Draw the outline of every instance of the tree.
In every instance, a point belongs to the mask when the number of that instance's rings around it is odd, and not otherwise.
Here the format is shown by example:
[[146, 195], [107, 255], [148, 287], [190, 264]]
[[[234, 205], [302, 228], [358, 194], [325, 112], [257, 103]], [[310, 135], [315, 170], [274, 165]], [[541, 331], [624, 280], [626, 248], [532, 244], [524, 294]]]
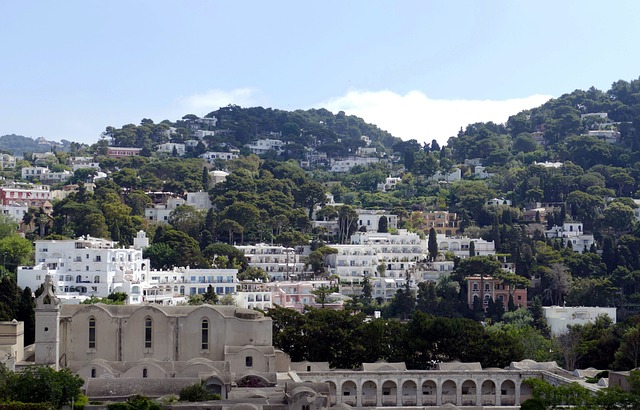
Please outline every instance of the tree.
[[194, 238], [198, 238], [203, 229], [204, 223], [205, 225], [206, 212], [189, 205], [181, 205], [172, 210], [167, 221], [173, 228], [183, 232]]
[[74, 374], [67, 368], [57, 371], [47, 366], [41, 366], [33, 365], [25, 368], [9, 376], [7, 383], [7, 388], [10, 400], [26, 403], [50, 403], [53, 407], [58, 408], [71, 403], [73, 401], [77, 401], [81, 394], [81, 388], [85, 382], [80, 377]]
[[203, 381], [201, 382], [184, 388], [180, 390], [179, 395], [179, 400], [182, 401], [195, 402], [199, 402], [213, 400], [220, 400], [221, 396], [218, 394], [210, 393], [207, 389]]
[[362, 283], [362, 302], [365, 308], [371, 305], [373, 301], [372, 294], [373, 296], [373, 288], [370, 282], [369, 277], [370, 276], [366, 275], [365, 276]]
[[223, 231], [228, 232], [228, 238], [229, 244], [234, 244], [233, 237], [236, 232], [237, 233], [244, 232], [244, 228], [237, 222], [229, 219], [225, 219], [219, 224], [219, 228]]
[[387, 233], [388, 231], [388, 219], [387, 217], [383, 215], [379, 220], [378, 223], [378, 232], [383, 233]]
[[428, 246], [429, 257], [431, 261], [435, 260], [436, 257], [438, 253], [438, 248], [437, 237], [435, 229], [432, 226], [429, 231]]
[[343, 244], [347, 243], [350, 237], [357, 228], [357, 224], [358, 216], [355, 210], [351, 206], [347, 205], [343, 205], [338, 208], [338, 231], [339, 243]]
[[329, 302], [329, 297], [332, 292], [332, 289], [325, 285], [321, 285], [321, 286], [311, 291], [312, 294], [315, 295], [315, 299], [316, 303], [320, 303], [321, 307], [324, 308], [325, 304]]
[[633, 369], [637, 369], [640, 363], [640, 326], [634, 326], [626, 331], [623, 336], [619, 349], [615, 352], [616, 362], [620, 367]]
[[214, 305], [218, 303], [219, 299], [217, 294], [214, 289], [212, 285], [208, 285], [206, 292], [203, 295], [203, 303], [208, 304]]

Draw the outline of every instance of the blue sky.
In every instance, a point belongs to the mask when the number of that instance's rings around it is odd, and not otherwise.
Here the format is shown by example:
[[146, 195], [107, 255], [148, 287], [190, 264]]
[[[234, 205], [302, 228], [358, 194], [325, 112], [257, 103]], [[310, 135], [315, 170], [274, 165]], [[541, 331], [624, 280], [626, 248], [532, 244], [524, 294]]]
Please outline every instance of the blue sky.
[[94, 143], [105, 127], [137, 123], [143, 118], [176, 120], [189, 112], [200, 116], [228, 104], [271, 107], [289, 110], [323, 107], [360, 116], [401, 138], [444, 142], [471, 121], [505, 121], [509, 115], [570, 91], [594, 86], [605, 91], [617, 79], [631, 80], [640, 77], [640, 30], [636, 27], [640, 9], [639, 1], [428, 1], [228, 1], [0, 1], [0, 135], [11, 134]]

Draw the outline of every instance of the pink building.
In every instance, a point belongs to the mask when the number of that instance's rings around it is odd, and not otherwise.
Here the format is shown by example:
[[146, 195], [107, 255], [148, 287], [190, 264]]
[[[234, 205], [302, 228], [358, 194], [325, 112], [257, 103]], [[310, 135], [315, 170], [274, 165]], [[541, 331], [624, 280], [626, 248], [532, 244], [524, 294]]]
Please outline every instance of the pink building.
[[464, 279], [467, 283], [467, 298], [469, 307], [473, 309], [474, 300], [481, 297], [483, 302], [482, 306], [486, 310], [490, 299], [493, 299], [495, 303], [501, 302], [506, 310], [508, 309], [509, 294], [513, 295], [513, 300], [516, 307], [527, 307], [527, 289], [522, 289], [516, 288], [502, 282], [502, 280], [488, 276], [481, 277], [480, 275], [475, 275]]

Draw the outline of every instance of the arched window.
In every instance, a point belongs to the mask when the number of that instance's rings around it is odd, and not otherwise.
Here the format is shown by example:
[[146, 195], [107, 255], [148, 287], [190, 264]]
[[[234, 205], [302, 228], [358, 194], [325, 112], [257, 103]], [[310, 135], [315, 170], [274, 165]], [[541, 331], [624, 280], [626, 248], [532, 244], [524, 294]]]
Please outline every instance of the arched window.
[[203, 319], [201, 325], [201, 349], [204, 350], [208, 350], [209, 346], [209, 322], [207, 319]]
[[145, 348], [152, 348], [152, 332], [153, 328], [152, 324], [152, 320], [150, 317], [146, 317], [145, 320], [144, 336]]
[[89, 325], [88, 330], [89, 328], [88, 337], [88, 345], [89, 349], [95, 349], [96, 347], [96, 321], [94, 317], [90, 317], [92, 318], [89, 318]]
[[91, 370], [91, 378], [95, 378], [96, 376], [96, 370], [97, 369], [93, 368]]
[[100, 283], [100, 277], [99, 275], [95, 275], [94, 278], [94, 283]]
[[476, 292], [480, 289], [479, 288], [477, 283], [473, 283], [473, 291], [477, 291]]
[[147, 368], [143, 368], [143, 372], [142, 376], [143, 378], [147, 378], [148, 376], [148, 372]]

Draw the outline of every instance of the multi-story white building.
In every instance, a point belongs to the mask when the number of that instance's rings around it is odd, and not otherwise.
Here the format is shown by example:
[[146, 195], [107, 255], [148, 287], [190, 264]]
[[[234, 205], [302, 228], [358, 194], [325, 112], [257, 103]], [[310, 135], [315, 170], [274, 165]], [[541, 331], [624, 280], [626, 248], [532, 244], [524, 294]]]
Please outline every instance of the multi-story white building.
[[194, 131], [193, 132], [193, 136], [200, 140], [204, 139], [206, 137], [215, 135], [215, 131], [201, 130], [196, 130]]
[[216, 160], [221, 160], [228, 161], [226, 160], [236, 159], [239, 157], [238, 153], [230, 152], [219, 152], [209, 151], [199, 156], [203, 159], [208, 163], [212, 163]]
[[443, 254], [439, 253], [434, 261], [429, 261], [417, 264], [416, 273], [416, 280], [420, 282], [423, 281], [430, 281], [437, 282], [442, 277], [450, 274], [455, 269], [455, 262], [451, 260], [446, 260]]
[[150, 221], [153, 221], [159, 223], [168, 223], [168, 219], [170, 215], [178, 206], [185, 205], [186, 201], [181, 198], [168, 198], [164, 204], [156, 204], [149, 208], [145, 208], [145, 218]]
[[262, 243], [261, 244], [251, 245], [236, 246], [239, 250], [243, 252], [250, 266], [262, 269], [269, 275], [270, 280], [282, 281], [301, 277], [303, 274], [308, 273], [305, 269], [305, 264], [300, 254], [296, 249], [286, 247], [279, 245], [270, 245]]
[[101, 171], [100, 167], [99, 162], [95, 161], [92, 157], [73, 157], [69, 162], [74, 172], [79, 169], [93, 169], [97, 171]]
[[216, 184], [224, 182], [229, 174], [227, 172], [220, 170], [212, 170], [214, 171], [209, 171], [210, 188], [216, 185]]
[[567, 326], [570, 325], [593, 323], [599, 315], [607, 315], [611, 319], [613, 323], [616, 323], [617, 317], [616, 308], [612, 307], [608, 308], [604, 307], [576, 307], [554, 306], [543, 307], [546, 320], [550, 328], [552, 335], [558, 335], [567, 332]]
[[31, 166], [29, 167], [25, 167], [21, 169], [21, 175], [22, 179], [41, 179], [42, 175], [49, 172], [49, 171], [48, 167], [35, 166]]
[[175, 150], [178, 156], [182, 156], [184, 155], [186, 151], [185, 144], [179, 143], [174, 143], [168, 142], [170, 143], [159, 144], [157, 147], [157, 151], [160, 152], [165, 153], [172, 154]]
[[187, 192], [186, 204], [200, 210], [207, 210], [207, 211], [213, 207], [208, 192]]
[[445, 182], [454, 182], [462, 180], [462, 176], [460, 168], [456, 168], [452, 171], [447, 173], [438, 171], [434, 175], [429, 178], [434, 181]]
[[250, 144], [244, 145], [249, 149], [251, 153], [258, 155], [264, 154], [272, 150], [277, 152], [279, 154], [283, 152], [283, 146], [286, 144], [282, 141], [277, 139], [260, 139]]
[[[41, 240], [35, 241], [35, 265], [18, 267], [17, 280], [20, 287], [29, 287], [33, 290], [37, 289], [44, 281], [46, 275], [51, 275], [54, 280], [57, 294], [61, 297], [70, 299], [90, 296], [105, 297], [111, 293], [119, 291], [126, 292], [129, 296], [128, 303], [141, 303], [141, 294], [134, 292], [132, 288], [134, 283], [148, 283], [149, 277], [149, 261], [142, 256], [142, 250], [134, 248], [125, 249], [116, 247], [118, 243], [110, 240], [88, 237], [81, 237], [75, 240]], [[138, 238], [146, 236], [142, 233]]]
[[399, 177], [392, 177], [390, 176], [386, 178], [384, 183], [379, 183], [377, 186], [377, 190], [380, 191], [385, 192], [387, 191], [395, 188], [397, 184], [401, 182], [403, 180]]
[[448, 251], [452, 252], [456, 256], [463, 258], [469, 257], [470, 242], [474, 242], [475, 254], [474, 256], [484, 256], [495, 255], [495, 245], [493, 241], [488, 241], [478, 238], [458, 237], [460, 236], [451, 237], [440, 234], [437, 234], [438, 250], [443, 252]]
[[330, 171], [333, 172], [348, 172], [357, 165], [367, 166], [368, 165], [380, 162], [379, 158], [371, 157], [352, 157], [347, 159], [339, 160], [333, 160], [331, 164]]
[[380, 220], [383, 216], [387, 218], [387, 225], [389, 230], [393, 230], [397, 229], [397, 222], [398, 220], [397, 215], [392, 214], [387, 211], [381, 210], [362, 210], [360, 209], [355, 211], [358, 215], [358, 227], [360, 228], [364, 226], [368, 232], [377, 232], [378, 230]]
[[40, 240], [35, 242], [35, 266], [18, 267], [18, 283], [22, 288], [29, 287], [33, 290], [37, 289], [44, 281], [46, 275], [50, 275], [54, 280], [57, 296], [69, 303], [76, 303], [91, 296], [106, 297], [113, 292], [124, 292], [128, 294], [127, 304], [152, 303], [172, 305], [185, 301], [186, 296], [205, 293], [210, 285], [218, 295], [232, 294], [236, 292], [237, 269], [204, 269], [176, 268], [166, 271], [150, 270], [150, 260], [143, 258], [142, 251], [148, 244], [148, 239], [143, 231], [139, 231], [134, 241], [134, 246], [127, 249], [117, 247], [117, 242], [99, 238], [83, 237], [73, 240]]
[[0, 202], [4, 205], [23, 204], [25, 203], [33, 207], [41, 207], [51, 200], [50, 186], [46, 185], [15, 183], [8, 183], [8, 184], [0, 187]]
[[594, 243], [594, 236], [591, 234], [584, 234], [583, 225], [581, 222], [565, 222], [562, 227], [554, 225], [551, 229], [546, 231], [546, 236], [553, 239], [555, 238], [563, 240], [567, 246], [571, 245], [572, 249], [576, 252], [582, 253], [586, 250], [589, 250]]
[[6, 154], [0, 154], [0, 163], [3, 169], [4, 168], [14, 168], [16, 163], [16, 157], [12, 155]]
[[398, 234], [359, 232], [351, 236], [351, 245], [331, 245], [339, 253], [328, 255], [326, 259], [330, 274], [338, 275], [342, 284], [350, 283], [360, 284], [365, 276], [376, 277], [380, 275], [379, 270], [384, 272], [386, 278], [403, 281], [407, 272], [413, 269], [417, 263], [425, 258], [426, 242], [420, 239], [419, 235], [403, 230], [399, 230]]
[[4, 215], [10, 216], [11, 217], [18, 222], [22, 220], [25, 214], [27, 213], [29, 206], [27, 202], [19, 202], [17, 201], [13, 203], [6, 205], [0, 205], [0, 212]]
[[241, 308], [267, 310], [273, 306], [272, 299], [272, 288], [268, 284], [257, 281], [240, 281], [237, 288], [237, 292], [235, 296], [235, 305]]

